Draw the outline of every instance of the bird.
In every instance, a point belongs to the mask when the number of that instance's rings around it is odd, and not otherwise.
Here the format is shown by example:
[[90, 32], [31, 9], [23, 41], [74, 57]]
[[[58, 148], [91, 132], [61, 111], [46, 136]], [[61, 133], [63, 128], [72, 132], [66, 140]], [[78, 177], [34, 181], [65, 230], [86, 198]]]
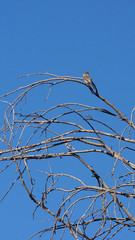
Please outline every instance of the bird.
[[82, 73], [83, 77], [83, 80], [87, 83], [85, 84], [90, 84], [95, 90], [95, 86], [94, 83], [93, 83], [91, 78], [89, 74], [89, 72], [84, 72], [86, 73]]
[[91, 91], [92, 90], [96, 90], [94, 91], [97, 96], [99, 95], [98, 92], [98, 91], [90, 76], [89, 73], [90, 72], [86, 72], [81, 74], [83, 74], [83, 79], [87, 85], [88, 84], [90, 87], [91, 88], [92, 87]]

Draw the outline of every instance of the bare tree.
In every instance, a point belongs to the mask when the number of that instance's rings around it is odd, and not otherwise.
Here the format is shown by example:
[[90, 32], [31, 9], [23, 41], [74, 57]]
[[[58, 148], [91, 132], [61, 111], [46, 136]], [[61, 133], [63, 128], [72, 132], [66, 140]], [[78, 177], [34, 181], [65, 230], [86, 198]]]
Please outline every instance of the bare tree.
[[[120, 230], [124, 229], [135, 232], [134, 201], [135, 196], [134, 189], [135, 184], [134, 176], [135, 164], [133, 159], [135, 148], [135, 140], [133, 136], [135, 129], [133, 121], [134, 108], [129, 119], [125, 116], [110, 102], [100, 95], [98, 88], [93, 82], [94, 88], [81, 78], [65, 76], [59, 76], [47, 73], [37, 73], [27, 75], [21, 77], [38, 76], [43, 76], [46, 78], [32, 83], [1, 96], [1, 104], [8, 106], [4, 112], [3, 122], [0, 131], [0, 138], [2, 149], [0, 152], [0, 160], [2, 164], [1, 173], [11, 167], [17, 170], [18, 175], [15, 179], [10, 179], [11, 183], [9, 188], [1, 198], [1, 202], [16, 183], [21, 180], [22, 185], [25, 189], [29, 197], [35, 204], [35, 210], [33, 216], [39, 207], [45, 214], [45, 219], [50, 220], [45, 229], [33, 234], [29, 239], [37, 235], [40, 239], [47, 234], [49, 240], [53, 240], [57, 235], [56, 239], [67, 239], [67, 235], [71, 234], [70, 239], [109, 239], [116, 235]], [[88, 89], [93, 98], [97, 98], [104, 107], [95, 107], [78, 103], [62, 103], [58, 105], [51, 106], [47, 105], [51, 91], [54, 86], [66, 82], [73, 82], [76, 84], [85, 85]], [[38, 92], [38, 86], [49, 85], [50, 89], [44, 102], [45, 106], [45, 110], [37, 109], [33, 110], [32, 99], [42, 94]], [[81, 167], [81, 171], [76, 177], [76, 167]], [[71, 169], [71, 173], [66, 169], [67, 165]], [[30, 103], [32, 107], [27, 108]], [[34, 89], [34, 94], [30, 92]]]

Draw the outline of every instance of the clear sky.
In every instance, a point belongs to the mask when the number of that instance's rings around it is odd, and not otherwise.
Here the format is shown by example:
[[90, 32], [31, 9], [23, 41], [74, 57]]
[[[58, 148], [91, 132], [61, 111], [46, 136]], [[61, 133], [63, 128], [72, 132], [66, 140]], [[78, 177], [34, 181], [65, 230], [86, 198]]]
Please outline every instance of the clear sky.
[[[101, 0], [22, 0], [5, 0], [0, 2], [0, 80], [1, 86], [0, 91], [0, 95], [12, 90], [27, 83], [28, 79], [17, 79], [17, 77], [28, 73], [43, 72], [48, 72], [59, 75], [82, 77], [81, 73], [89, 71], [101, 94], [114, 104], [129, 118], [135, 102], [135, 0]], [[35, 207], [18, 184], [0, 205], [0, 239], [8, 239], [21, 240], [25, 239], [33, 233], [39, 230], [37, 222], [32, 220], [32, 212]], [[71, 96], [72, 101], [88, 104], [95, 106], [94, 102], [89, 102], [87, 95], [87, 89], [75, 85], [76, 89], [71, 89], [68, 85], [66, 94], [64, 96], [59, 91], [59, 100], [54, 96], [55, 102], [67, 102], [67, 96]], [[123, 239], [123, 235], [118, 239]]]

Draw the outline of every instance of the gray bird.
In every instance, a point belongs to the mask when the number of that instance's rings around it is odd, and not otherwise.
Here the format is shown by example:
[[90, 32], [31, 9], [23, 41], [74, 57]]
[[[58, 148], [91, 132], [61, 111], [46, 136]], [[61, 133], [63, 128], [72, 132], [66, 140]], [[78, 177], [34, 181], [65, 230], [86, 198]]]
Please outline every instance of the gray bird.
[[90, 72], [81, 73], [83, 74], [83, 80], [87, 83], [85, 84], [91, 85], [90, 88], [91, 86], [97, 96], [99, 96], [98, 91], [90, 76], [89, 73]]
[[91, 78], [88, 72], [82, 73], [83, 75], [83, 80], [88, 84], [90, 84], [95, 90], [95, 86], [94, 83], [93, 83]]

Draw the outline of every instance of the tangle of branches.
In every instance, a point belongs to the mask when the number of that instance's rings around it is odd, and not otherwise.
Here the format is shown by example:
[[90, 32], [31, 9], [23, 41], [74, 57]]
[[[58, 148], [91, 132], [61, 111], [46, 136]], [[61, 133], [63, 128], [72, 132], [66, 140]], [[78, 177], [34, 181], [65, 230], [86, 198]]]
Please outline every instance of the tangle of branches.
[[[8, 174], [8, 170], [11, 169], [13, 178], [9, 182], [10, 186], [1, 197], [2, 202], [17, 182], [21, 182], [29, 197], [35, 204], [35, 209], [33, 216], [38, 213], [38, 208], [44, 212], [46, 223], [44, 228], [38, 232], [34, 233], [29, 239], [36, 237], [48, 239], [110, 239], [123, 229], [131, 231], [135, 230], [134, 204], [135, 195], [134, 190], [135, 182], [134, 178], [135, 164], [133, 157], [135, 149], [135, 138], [132, 137], [135, 130], [135, 126], [133, 120], [134, 108], [129, 119], [118, 109], [106, 99], [100, 95], [99, 87], [95, 85], [95, 90], [81, 78], [65, 76], [59, 76], [47, 73], [36, 73], [20, 77], [45, 77], [45, 79], [30, 83], [0, 97], [0, 102], [5, 108], [2, 122], [2, 112], [1, 115], [0, 142], [1, 146], [0, 155], [1, 166], [0, 173]], [[67, 82], [70, 84], [79, 84], [80, 87], [86, 87], [91, 98], [97, 99], [101, 107], [80, 103], [63, 103], [56, 105], [50, 106], [49, 100], [53, 89], [54, 99], [57, 99], [57, 92], [55, 96], [55, 85], [65, 88]], [[42, 98], [41, 108], [34, 110], [35, 99]], [[37, 87], [49, 89], [47, 96], [43, 96]]]

